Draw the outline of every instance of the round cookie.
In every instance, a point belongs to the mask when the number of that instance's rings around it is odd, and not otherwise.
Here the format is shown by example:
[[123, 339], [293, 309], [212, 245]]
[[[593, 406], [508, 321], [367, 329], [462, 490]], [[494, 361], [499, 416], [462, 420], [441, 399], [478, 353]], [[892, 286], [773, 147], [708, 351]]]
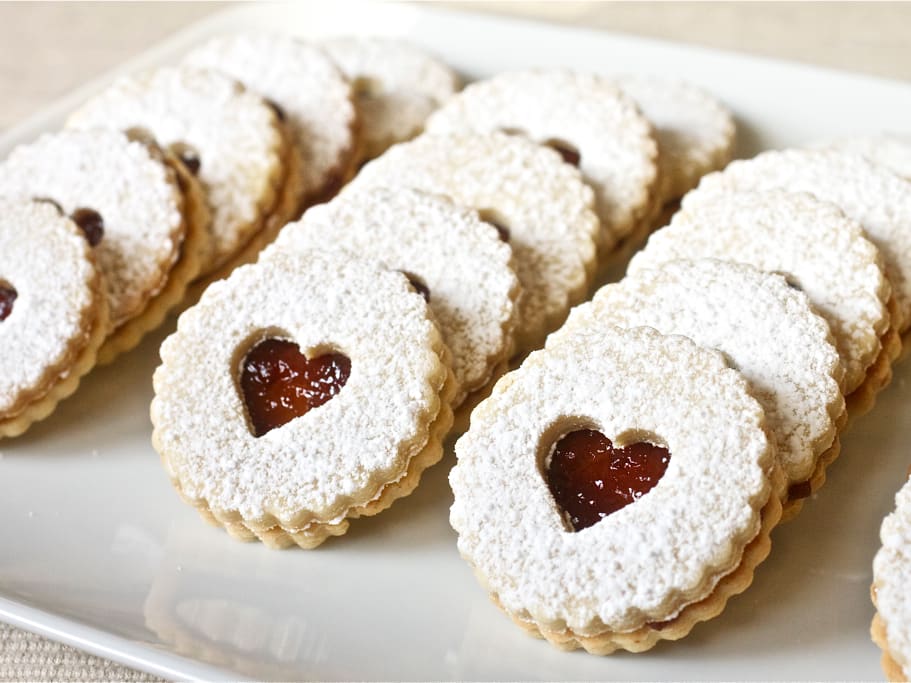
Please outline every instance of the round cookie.
[[615, 326], [626, 328], [649, 326], [662, 333], [686, 336], [701, 346], [719, 350], [746, 379], [752, 393], [764, 409], [767, 427], [789, 487], [785, 501], [785, 515], [791, 517], [799, 510], [803, 500], [824, 483], [825, 468], [839, 452], [838, 430], [845, 422], [845, 403], [840, 389], [843, 367], [826, 322], [813, 311], [806, 294], [790, 287], [784, 277], [746, 265], [708, 259], [668, 262], [653, 270], [641, 269], [619, 282], [602, 287], [590, 302], [574, 308], [564, 326], [548, 338], [548, 348], [556, 344], [584, 344]]
[[687, 197], [683, 204], [709, 201], [708, 196], [734, 191], [780, 189], [792, 192], [808, 192], [823, 200], [836, 204], [849, 216], [861, 224], [869, 239], [875, 243], [882, 253], [886, 271], [893, 288], [897, 312], [893, 325], [902, 334], [911, 324], [911, 182], [859, 156], [835, 151], [792, 150], [765, 152], [752, 159], [732, 162], [724, 171], [705, 176], [696, 191]]
[[347, 531], [348, 518], [376, 514], [416, 488], [422, 471], [442, 457], [441, 443], [452, 422], [451, 402], [453, 385], [446, 348], [421, 296], [413, 290], [405, 276], [371, 262], [304, 251], [275, 253], [262, 262], [237, 269], [228, 279], [211, 284], [197, 305], [180, 316], [177, 331], [161, 345], [162, 364], [154, 373], [153, 442], [176, 489], [207, 519], [246, 541], [257, 537], [273, 548], [295, 544], [308, 549]]
[[422, 136], [412, 141], [394, 146], [379, 158], [366, 165], [344, 192], [353, 192], [376, 186], [412, 188], [449, 197], [457, 204], [476, 209], [483, 219], [498, 224], [512, 247], [516, 272], [524, 294], [519, 302], [519, 322], [516, 334], [516, 346], [519, 351], [527, 351], [541, 344], [545, 335], [560, 324], [571, 306], [585, 298], [595, 267], [598, 220], [593, 210], [594, 194], [576, 169], [562, 161], [558, 153], [520, 137], [497, 133], [487, 134], [464, 133], [449, 135]]
[[541, 143], [554, 145], [570, 163], [579, 167], [585, 179], [595, 190], [597, 212], [601, 221], [600, 246], [607, 252], [630, 233], [650, 210], [657, 181], [657, 148], [650, 124], [639, 112], [632, 100], [604, 77], [565, 70], [534, 70], [506, 73], [469, 85], [429, 118], [426, 129], [433, 134], [470, 130], [485, 132], [500, 130], [524, 134]]
[[[895, 340], [887, 305], [891, 291], [877, 249], [865, 236], [859, 224], [849, 219], [835, 206], [808, 195], [781, 191], [745, 192], [705, 195], [698, 191], [685, 199], [683, 209], [675, 215], [670, 225], [651, 236], [645, 249], [632, 259], [627, 272], [633, 273], [678, 259], [714, 258], [748, 264], [766, 271], [779, 272], [804, 291], [815, 309], [828, 321], [845, 368], [843, 392], [865, 398], [859, 403], [865, 403], [891, 376], [891, 356]], [[698, 194], [708, 201], [698, 202], [690, 199]]]
[[108, 327], [108, 311], [103, 282], [89, 244], [80, 228], [48, 202], [0, 199], [0, 347], [4, 350], [0, 357], [0, 437], [19, 436], [32, 424], [47, 417], [60, 401], [75, 392], [81, 378], [94, 366], [97, 352], [105, 337]]
[[911, 480], [908, 480], [897, 494], [895, 510], [883, 520], [880, 533], [882, 546], [874, 558], [872, 596], [877, 612], [873, 620], [871, 631], [873, 639], [883, 652], [882, 665], [888, 679], [892, 681], [905, 681], [911, 679], [911, 592], [907, 589], [911, 582]]
[[643, 115], [651, 122], [658, 145], [659, 190], [656, 204], [659, 208], [677, 200], [696, 185], [703, 175], [722, 168], [730, 161], [735, 140], [736, 126], [731, 112], [717, 100], [701, 89], [686, 82], [652, 75], [630, 75], [615, 76], [615, 84], [635, 101]]
[[255, 34], [238, 34], [213, 38], [187, 55], [186, 63], [196, 67], [217, 69], [236, 79], [278, 107], [288, 126], [301, 159], [297, 201], [289, 220], [297, 218], [304, 206], [327, 200], [347, 181], [354, 169], [358, 122], [349, 82], [323, 50], [287, 35]]
[[495, 602], [525, 629], [565, 649], [581, 647], [595, 654], [607, 654], [618, 648], [642, 652], [660, 640], [684, 637], [696, 623], [720, 614], [728, 598], [750, 585], [754, 568], [769, 553], [769, 532], [780, 517], [780, 471], [763, 427], [763, 412], [740, 375], [727, 367], [721, 355], [681, 337], [665, 337], [648, 328], [625, 329], [606, 327], [603, 335], [586, 339], [584, 344], [561, 344], [533, 353], [519, 369], [505, 376], [473, 414], [471, 428], [456, 444], [458, 460], [449, 477], [455, 497], [449, 520], [459, 535], [457, 546]]
[[106, 363], [119, 353], [135, 346], [146, 332], [158, 326], [167, 314], [184, 297], [188, 283], [199, 274], [200, 262], [209, 246], [208, 213], [198, 183], [181, 168], [179, 162], [150, 143], [134, 140], [119, 132], [100, 129], [88, 131], [68, 130], [44, 135], [32, 143], [15, 148], [0, 166], [0, 196], [48, 199], [87, 230], [106, 287], [112, 332], [98, 360]]
[[819, 147], [863, 156], [872, 162], [890, 169], [894, 173], [906, 179], [911, 180], [911, 135], [892, 133], [882, 133], [875, 135], [859, 136], [844, 138], [825, 143]]
[[492, 226], [481, 221], [475, 211], [458, 207], [441, 197], [406, 189], [378, 188], [340, 197], [329, 203], [311, 208], [300, 221], [286, 226], [262, 256], [267, 259], [273, 253], [297, 249], [319, 249], [332, 242], [358, 255], [375, 259], [391, 269], [404, 273], [424, 293], [445, 342], [452, 354], [452, 365], [457, 391], [452, 403], [454, 408], [460, 405], [468, 394], [482, 389], [500, 367], [505, 365], [511, 354], [519, 285], [512, 267], [511, 250]]
[[201, 270], [206, 275], [225, 265], [261, 231], [278, 205], [287, 174], [287, 144], [277, 114], [262, 98], [247, 91], [237, 82], [213, 70], [166, 67], [121, 79], [86, 103], [68, 118], [67, 127], [84, 129], [103, 127], [149, 134], [161, 145], [172, 150], [198, 178], [206, 192], [212, 215], [212, 249]]
[[377, 157], [393, 144], [408, 140], [420, 133], [427, 117], [457, 91], [460, 86], [459, 78], [452, 69], [423, 51], [403, 41], [376, 37], [331, 37], [320, 44], [351, 81], [362, 126], [362, 143], [360, 162]]

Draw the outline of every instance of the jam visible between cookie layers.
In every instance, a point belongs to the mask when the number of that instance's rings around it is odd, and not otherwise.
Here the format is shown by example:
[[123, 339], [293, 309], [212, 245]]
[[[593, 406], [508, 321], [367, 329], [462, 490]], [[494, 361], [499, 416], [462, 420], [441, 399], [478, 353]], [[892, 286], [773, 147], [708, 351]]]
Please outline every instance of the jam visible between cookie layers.
[[549, 139], [543, 143], [558, 152], [565, 162], [573, 166], [578, 167], [581, 160], [581, 156], [579, 152], [575, 147], [564, 141], [557, 139]]
[[598, 431], [585, 429], [571, 432], [560, 439], [555, 445], [546, 474], [547, 483], [556, 503], [565, 513], [575, 532], [590, 527], [605, 517], [637, 500], [650, 491], [664, 475], [670, 459], [668, 449], [646, 442], [636, 443], [617, 449], [608, 438]]
[[83, 231], [90, 246], [94, 247], [101, 242], [104, 234], [104, 224], [102, 216], [95, 210], [88, 208], [77, 208], [70, 217], [79, 227]]
[[430, 301], [430, 291], [429, 289], [420, 278], [407, 271], [398, 271], [403, 273], [406, 277], [414, 290], [422, 296], [428, 304]]
[[13, 305], [18, 295], [17, 291], [9, 285], [4, 284], [0, 284], [0, 322], [6, 319], [11, 313], [13, 309]]
[[337, 395], [347, 382], [350, 372], [350, 359], [342, 353], [328, 353], [309, 360], [301, 353], [298, 345], [288, 340], [276, 339], [265, 339], [254, 346], [243, 359], [241, 366], [241, 388], [255, 436], [259, 437], [325, 403]]

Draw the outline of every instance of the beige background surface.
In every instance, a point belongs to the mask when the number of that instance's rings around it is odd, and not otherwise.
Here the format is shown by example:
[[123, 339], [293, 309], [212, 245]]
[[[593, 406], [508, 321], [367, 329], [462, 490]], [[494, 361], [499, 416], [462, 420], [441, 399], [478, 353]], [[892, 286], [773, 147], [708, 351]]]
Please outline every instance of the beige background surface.
[[[911, 40], [907, 39], [911, 20], [911, 3], [784, 3], [620, 2], [500, 3], [470, 3], [469, 9], [533, 16], [559, 22], [602, 28], [797, 60], [911, 81]], [[74, 87], [161, 40], [174, 30], [222, 8], [224, 3], [1, 3], [0, 8], [0, 132]], [[33, 635], [0, 624], [0, 681], [37, 680], [153, 680], [146, 676]], [[445, 3], [463, 8], [465, 3]]]

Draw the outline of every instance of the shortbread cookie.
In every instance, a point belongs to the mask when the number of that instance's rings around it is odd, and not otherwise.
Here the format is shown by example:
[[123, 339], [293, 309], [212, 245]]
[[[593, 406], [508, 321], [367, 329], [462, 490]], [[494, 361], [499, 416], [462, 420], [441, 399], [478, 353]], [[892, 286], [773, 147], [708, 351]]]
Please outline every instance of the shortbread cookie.
[[450, 197], [455, 203], [478, 210], [482, 219], [498, 224], [512, 247], [517, 274], [523, 290], [520, 302], [516, 344], [519, 352], [538, 347], [546, 334], [562, 322], [571, 306], [585, 298], [595, 267], [598, 220], [593, 210], [594, 195], [575, 168], [562, 162], [558, 153], [519, 137], [498, 133], [486, 134], [464, 133], [451, 135], [423, 135], [412, 141], [394, 146], [381, 157], [366, 165], [344, 192], [354, 192], [373, 186], [408, 187]]
[[885, 168], [874, 164], [857, 155], [829, 151], [785, 150], [764, 153], [752, 159], [732, 162], [724, 171], [708, 175], [701, 181], [698, 189], [684, 200], [694, 204], [707, 202], [709, 196], [731, 191], [781, 189], [793, 192], [807, 192], [839, 206], [847, 215], [860, 223], [869, 239], [875, 243], [882, 253], [887, 274], [892, 284], [897, 310], [894, 326], [901, 334], [911, 326], [911, 183]]
[[0, 199], [0, 349], [0, 437], [18, 436], [32, 424], [50, 415], [60, 401], [74, 392], [83, 376], [94, 366], [97, 352], [108, 330], [108, 310], [103, 281], [95, 262], [95, 257], [83, 231], [48, 202]]
[[469, 85], [429, 118], [427, 130], [434, 134], [470, 130], [485, 132], [500, 130], [526, 135], [539, 142], [554, 146], [570, 164], [578, 166], [586, 180], [595, 189], [597, 211], [601, 221], [600, 245], [606, 253], [630, 233], [649, 210], [657, 183], [657, 148], [651, 125], [639, 112], [634, 102], [604, 77], [565, 70], [534, 70], [506, 73]]
[[769, 434], [775, 446], [788, 487], [784, 504], [786, 517], [794, 516], [806, 498], [824, 483], [825, 467], [836, 458], [840, 445], [837, 431], [845, 423], [845, 403], [840, 389], [843, 367], [826, 321], [814, 312], [806, 295], [790, 287], [782, 275], [764, 272], [747, 265], [709, 259], [668, 262], [653, 270], [642, 269], [618, 282], [601, 288], [590, 302], [574, 308], [564, 326], [548, 338], [548, 348], [556, 344], [585, 344], [592, 338], [600, 337], [612, 326], [629, 327], [650, 326], [665, 334], [682, 334], [702, 346], [719, 350], [744, 377], [764, 410]]
[[300, 182], [295, 215], [288, 216], [289, 221], [297, 218], [303, 206], [327, 200], [347, 181], [354, 169], [357, 140], [357, 118], [350, 84], [332, 60], [319, 48], [289, 36], [264, 34], [239, 34], [214, 38], [188, 55], [185, 62], [193, 66], [220, 70], [243, 83], [246, 87], [274, 104], [289, 126], [295, 144], [301, 155]]
[[658, 145], [659, 191], [656, 206], [663, 207], [679, 199], [697, 184], [703, 175], [722, 168], [730, 161], [733, 151], [736, 128], [731, 112], [707, 92], [686, 82], [657, 76], [625, 75], [615, 77], [615, 83], [634, 100], [641, 111], [652, 124]]
[[458, 207], [443, 198], [412, 190], [378, 188], [340, 197], [332, 202], [311, 208], [299, 222], [287, 225], [263, 256], [292, 249], [321, 249], [332, 242], [362, 256], [376, 259], [391, 269], [404, 273], [427, 300], [444, 340], [452, 354], [452, 366], [457, 389], [452, 407], [460, 405], [468, 394], [481, 389], [491, 378], [496, 369], [506, 363], [511, 354], [519, 284], [512, 267], [511, 250], [492, 226], [481, 221], [475, 211]]
[[[878, 250], [864, 235], [860, 225], [846, 217], [837, 207], [808, 195], [781, 191], [728, 193], [709, 196], [698, 191], [686, 197], [683, 209], [675, 215], [670, 225], [652, 236], [645, 249], [634, 257], [629, 266], [630, 273], [682, 258], [714, 258], [749, 264], [763, 270], [781, 273], [795, 286], [803, 290], [817, 311], [828, 321], [845, 367], [844, 393], [871, 397], [891, 376], [891, 360], [896, 341], [888, 309], [890, 289]], [[697, 202], [689, 197], [701, 197], [706, 201]]]
[[377, 157], [393, 144], [409, 140], [421, 131], [427, 117], [457, 91], [460, 85], [459, 78], [452, 69], [425, 52], [403, 41], [376, 37], [352, 37], [329, 38], [320, 44], [352, 82], [356, 104], [361, 120], [362, 141], [360, 159], [364, 161]]
[[848, 137], [824, 143], [820, 147], [863, 156], [870, 161], [883, 166], [906, 179], [911, 180], [911, 135], [905, 135], [894, 133], [880, 133], [882, 134]]
[[443, 439], [452, 422], [451, 402], [454, 387], [446, 348], [421, 295], [415, 292], [404, 275], [349, 256], [288, 250], [251, 266], [244, 266], [207, 289], [199, 303], [180, 316], [177, 331], [161, 345], [162, 365], [154, 372], [153, 442], [176, 489], [206, 518], [242, 540], [258, 538], [271, 547], [316, 547], [329, 536], [345, 534], [349, 518], [376, 514], [416, 488], [423, 470], [441, 459]]
[[876, 555], [873, 565], [874, 580], [872, 590], [873, 601], [877, 608], [871, 630], [873, 639], [883, 652], [882, 659], [883, 668], [890, 681], [906, 681], [911, 679], [911, 582], [911, 480], [908, 480], [896, 496], [896, 508], [883, 522], [880, 534], [882, 546]]
[[78, 128], [106, 127], [149, 134], [163, 146], [172, 150], [199, 179], [205, 189], [212, 212], [212, 249], [202, 269], [203, 276], [223, 266], [263, 229], [273, 211], [277, 209], [287, 174], [288, 145], [276, 112], [260, 97], [246, 90], [237, 82], [213, 70], [167, 67], [119, 80], [70, 116], [68, 126]]
[[117, 131], [100, 130], [82, 131], [71, 130], [44, 135], [35, 142], [16, 148], [0, 166], [0, 196], [49, 199], [81, 226], [92, 246], [106, 286], [112, 334], [101, 353], [101, 363], [136, 345], [145, 333], [160, 324], [164, 317], [184, 296], [188, 283], [199, 274], [200, 260], [209, 248], [208, 215], [198, 182], [186, 174], [174, 157], [169, 157], [151, 143], [134, 140]]
[[519, 369], [504, 377], [472, 416], [471, 428], [456, 444], [458, 463], [449, 475], [455, 498], [449, 520], [459, 535], [458, 548], [498, 605], [524, 628], [564, 649], [582, 647], [595, 654], [607, 654], [619, 648], [642, 652], [662, 639], [681, 639], [698, 622], [719, 614], [729, 597], [750, 585], [754, 568], [769, 553], [769, 530], [779, 521], [781, 473], [763, 427], [763, 412], [740, 375], [727, 367], [722, 356], [681, 337], [665, 337], [648, 328], [625, 329], [606, 327], [602, 335], [587, 338], [583, 344], [558, 344], [532, 354]]

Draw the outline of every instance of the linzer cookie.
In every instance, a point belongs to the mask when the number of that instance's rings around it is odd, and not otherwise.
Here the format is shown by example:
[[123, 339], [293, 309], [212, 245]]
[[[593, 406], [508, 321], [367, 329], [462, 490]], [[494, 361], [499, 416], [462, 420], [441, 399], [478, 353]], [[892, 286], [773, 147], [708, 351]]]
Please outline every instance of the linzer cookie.
[[819, 145], [820, 147], [863, 156], [870, 161], [885, 167], [906, 179], [911, 180], [911, 136], [892, 133], [883, 133], [874, 135], [867, 135], [843, 138]]
[[352, 82], [356, 104], [361, 120], [362, 147], [360, 157], [364, 161], [377, 157], [393, 144], [411, 139], [421, 131], [427, 117], [457, 91], [460, 85], [458, 77], [452, 69], [430, 55], [403, 41], [373, 37], [338, 37], [324, 40], [321, 45]]
[[895, 510], [883, 521], [880, 533], [882, 544], [874, 559], [872, 597], [878, 611], [873, 620], [871, 631], [873, 639], [881, 649], [883, 669], [890, 681], [906, 681], [911, 679], [911, 581], [911, 479], [897, 493]]
[[162, 146], [170, 149], [200, 181], [206, 192], [212, 215], [212, 248], [201, 271], [203, 276], [224, 267], [262, 231], [273, 212], [280, 209], [279, 201], [287, 175], [288, 144], [276, 112], [260, 97], [246, 90], [237, 82], [215, 71], [182, 67], [159, 69], [120, 80], [92, 99], [70, 117], [68, 126], [76, 128], [111, 128], [152, 135]]
[[50, 415], [58, 403], [76, 390], [81, 379], [95, 364], [97, 352], [108, 330], [108, 307], [101, 276], [95, 264], [95, 257], [85, 233], [70, 219], [62, 215], [51, 203], [0, 199], [0, 349], [0, 437], [19, 436], [32, 424]]
[[298, 217], [303, 206], [328, 200], [353, 173], [357, 143], [357, 118], [350, 84], [330, 58], [319, 48], [288, 36], [264, 34], [240, 35], [214, 38], [188, 55], [186, 62], [193, 66], [217, 69], [240, 81], [250, 90], [261, 95], [274, 105], [289, 127], [297, 153], [290, 157], [300, 165], [295, 170], [297, 178], [284, 223]]
[[423, 470], [441, 459], [442, 441], [452, 422], [451, 401], [454, 389], [447, 350], [423, 298], [402, 274], [351, 257], [290, 250], [236, 270], [228, 279], [211, 284], [197, 305], [180, 316], [177, 331], [161, 345], [162, 365], [155, 371], [152, 408], [153, 442], [176, 489], [208, 520], [244, 541], [258, 538], [272, 548], [296, 544], [307, 549], [346, 532], [350, 518], [376, 514], [416, 488]]
[[458, 207], [443, 198], [411, 190], [378, 188], [340, 197], [330, 203], [311, 208], [299, 222], [287, 225], [263, 256], [291, 249], [322, 249], [327, 244], [337, 244], [356, 254], [376, 259], [389, 268], [404, 273], [426, 299], [452, 355], [452, 366], [457, 389], [452, 407], [460, 405], [467, 395], [484, 387], [499, 368], [504, 367], [511, 354], [519, 284], [512, 268], [511, 251], [493, 226], [481, 221], [475, 211]]
[[764, 409], [767, 427], [786, 478], [785, 516], [792, 517], [799, 511], [804, 499], [824, 484], [826, 466], [837, 457], [840, 446], [837, 430], [846, 422], [845, 403], [839, 386], [844, 372], [827, 323], [813, 311], [806, 294], [792, 288], [781, 275], [764, 272], [746, 265], [708, 259], [665, 263], [655, 270], [641, 269], [617, 283], [601, 287], [591, 302], [575, 308], [562, 328], [548, 337], [548, 348], [556, 344], [584, 344], [593, 337], [600, 337], [612, 326], [629, 327], [649, 326], [665, 334], [682, 334], [702, 346], [720, 351], [748, 382], [751, 391]]
[[682, 258], [713, 258], [749, 264], [763, 270], [781, 273], [795, 286], [803, 290], [815, 308], [828, 322], [845, 367], [843, 390], [848, 399], [849, 411], [856, 415], [872, 407], [875, 394], [891, 380], [891, 362], [898, 350], [897, 334], [891, 326], [888, 308], [890, 289], [878, 250], [865, 236], [859, 224], [848, 218], [834, 205], [820, 201], [809, 195], [780, 191], [707, 194], [698, 191], [687, 196], [682, 210], [675, 215], [670, 226], [652, 235], [645, 249], [634, 257], [629, 266], [630, 273]]
[[688, 200], [694, 203], [707, 201], [707, 197], [723, 192], [746, 190], [782, 189], [793, 192], [807, 192], [839, 206], [847, 215], [860, 223], [870, 240], [874, 242], [882, 253], [887, 274], [891, 282], [897, 310], [893, 325], [902, 334], [911, 326], [911, 182], [857, 155], [828, 151], [784, 150], [763, 153], [752, 159], [733, 162], [723, 171], [706, 176]]
[[459, 536], [457, 547], [496, 603], [522, 627], [564, 649], [582, 648], [600, 655], [623, 649], [636, 652], [649, 649], [660, 639], [680, 639], [697, 623], [719, 615], [729, 597], [744, 590], [770, 547], [769, 532], [779, 520], [781, 473], [764, 429], [762, 409], [739, 374], [726, 366], [723, 356], [679, 336], [665, 337], [648, 328], [605, 328], [602, 335], [587, 338], [583, 344], [562, 343], [532, 354], [519, 369], [505, 376], [473, 414], [471, 428], [456, 444], [458, 463], [449, 475], [455, 498], [449, 520]]
[[379, 158], [367, 164], [345, 190], [345, 194], [377, 186], [412, 188], [449, 197], [457, 204], [476, 209], [484, 220], [497, 224], [512, 248], [517, 274], [524, 293], [520, 301], [516, 344], [519, 351], [527, 351], [539, 345], [546, 334], [562, 322], [571, 306], [585, 298], [595, 267], [598, 220], [593, 210], [594, 195], [575, 167], [563, 162], [559, 153], [520, 137], [497, 133], [487, 134], [463, 133], [450, 135], [423, 135], [413, 141], [396, 145]]
[[0, 166], [0, 196], [47, 199], [72, 218], [85, 232], [103, 275], [108, 299], [112, 331], [99, 355], [99, 362], [110, 362], [117, 354], [135, 346], [145, 333], [161, 324], [168, 311], [180, 302], [190, 281], [196, 277], [209, 247], [209, 216], [199, 183], [185, 172], [178, 161], [147, 142], [136, 141], [119, 132], [103, 130], [81, 131], [73, 130], [44, 135], [32, 144], [20, 146]]
[[707, 92], [686, 82], [655, 76], [625, 75], [614, 78], [615, 83], [632, 98], [653, 126], [658, 146], [659, 185], [657, 207], [664, 207], [674, 202], [695, 186], [703, 175], [724, 167], [730, 160], [733, 150], [736, 128], [731, 112]]
[[634, 102], [607, 79], [596, 75], [563, 70], [533, 70], [505, 73], [470, 85], [451, 99], [427, 121], [427, 130], [433, 134], [469, 130], [487, 132], [499, 130], [526, 135], [538, 142], [555, 147], [571, 165], [577, 166], [595, 191], [597, 211], [601, 221], [600, 246], [607, 252], [629, 235], [649, 210], [657, 187], [657, 147], [650, 124], [639, 112]]

